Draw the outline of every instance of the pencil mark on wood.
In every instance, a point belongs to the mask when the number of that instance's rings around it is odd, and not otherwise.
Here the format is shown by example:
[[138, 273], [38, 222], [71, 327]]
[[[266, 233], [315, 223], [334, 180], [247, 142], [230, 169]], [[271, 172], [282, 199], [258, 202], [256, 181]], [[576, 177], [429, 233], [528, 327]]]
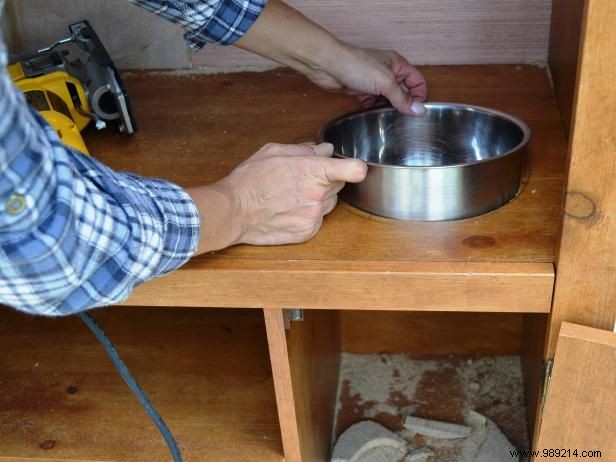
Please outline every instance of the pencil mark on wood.
[[595, 217], [597, 212], [595, 204], [592, 199], [583, 193], [575, 191], [568, 192], [565, 207], [565, 214], [570, 217], [582, 221], [586, 221], [593, 217]]

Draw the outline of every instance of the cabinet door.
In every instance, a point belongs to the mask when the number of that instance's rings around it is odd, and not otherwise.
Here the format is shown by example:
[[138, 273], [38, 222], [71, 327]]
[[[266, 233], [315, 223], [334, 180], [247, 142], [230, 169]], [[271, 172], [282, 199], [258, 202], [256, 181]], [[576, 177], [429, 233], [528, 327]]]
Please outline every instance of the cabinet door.
[[537, 447], [540, 455], [534, 460], [587, 460], [616, 461], [616, 333], [563, 322], [558, 340], [551, 379], [549, 384]]

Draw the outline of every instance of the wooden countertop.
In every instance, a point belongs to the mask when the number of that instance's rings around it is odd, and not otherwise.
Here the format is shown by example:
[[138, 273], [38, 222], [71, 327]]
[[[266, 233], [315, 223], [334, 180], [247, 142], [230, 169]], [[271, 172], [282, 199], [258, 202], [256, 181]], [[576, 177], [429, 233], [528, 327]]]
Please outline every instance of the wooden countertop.
[[[561, 205], [567, 149], [560, 116], [547, 73], [539, 67], [492, 65], [488, 66], [430, 66], [422, 69], [430, 85], [430, 100], [470, 103], [502, 110], [524, 119], [534, 132], [529, 147], [529, 168], [521, 192], [515, 200], [492, 213], [461, 221], [429, 223], [398, 221], [372, 216], [342, 203], [326, 218], [320, 234], [305, 244], [273, 247], [239, 246], [192, 259], [185, 267], [167, 277], [142, 285], [127, 303], [132, 305], [277, 307], [549, 312], [554, 278], [553, 265], [561, 220]], [[182, 77], [132, 74], [125, 81], [141, 131], [131, 138], [107, 131], [87, 133], [86, 141], [93, 155], [116, 169], [133, 171], [144, 175], [169, 179], [185, 187], [213, 182], [225, 176], [236, 165], [267, 142], [293, 143], [313, 140], [318, 128], [330, 119], [359, 108], [353, 98], [325, 93], [297, 74], [287, 71]]]

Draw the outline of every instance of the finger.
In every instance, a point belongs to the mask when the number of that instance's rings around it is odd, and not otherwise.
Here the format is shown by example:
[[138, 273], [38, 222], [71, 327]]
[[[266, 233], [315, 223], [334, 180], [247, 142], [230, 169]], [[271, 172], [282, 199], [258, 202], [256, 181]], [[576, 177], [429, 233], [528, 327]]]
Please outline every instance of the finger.
[[317, 223], [315, 224], [311, 232], [306, 236], [304, 238], [302, 242], [308, 241], [309, 240], [313, 238], [319, 231], [322, 225], [323, 221], [322, 219]]
[[345, 185], [345, 182], [341, 181], [337, 182], [332, 182], [330, 185], [330, 191], [326, 196], [326, 198], [332, 197], [337, 195], [342, 189]]
[[373, 95], [360, 95], [362, 96], [358, 96], [358, 98], [362, 105], [362, 108], [370, 108], [374, 106], [376, 99], [377, 98]]
[[325, 143], [317, 144], [313, 142], [305, 142], [298, 145], [285, 145], [288, 147], [284, 155], [295, 156], [306, 156], [329, 157], [333, 155], [334, 146], [330, 143]]
[[346, 182], [357, 183], [363, 181], [367, 173], [367, 164], [359, 159], [333, 159], [325, 158], [320, 160], [326, 180], [330, 183], [337, 182]]
[[327, 215], [333, 211], [337, 204], [338, 197], [339, 196], [335, 195], [326, 200], [324, 204], [324, 208], [323, 215]]
[[[383, 93], [383, 94], [397, 110], [404, 114], [411, 115], [417, 115], [411, 105], [413, 104], [411, 94], [403, 89], [402, 85], [397, 82], [393, 77]], [[416, 105], [421, 103], [416, 103], [415, 109], [421, 109]]]
[[392, 59], [392, 69], [396, 77], [397, 82], [401, 83], [405, 89], [407, 89], [411, 99], [411, 112], [415, 115], [422, 115], [426, 112], [422, 104], [427, 98], [427, 83], [424, 77], [418, 69], [413, 66], [403, 57], [399, 54], [395, 53]]
[[421, 73], [415, 68], [409, 64], [403, 82], [408, 89], [414, 101], [424, 102], [427, 98], [427, 83], [425, 79]]
[[323, 157], [328, 158], [332, 156], [334, 151], [334, 147], [333, 144], [326, 142], [319, 144], [312, 144], [311, 147], [312, 148], [314, 153], [319, 157]]
[[248, 160], [260, 159], [264, 158], [281, 156], [294, 157], [313, 156], [318, 155], [320, 151], [315, 148], [316, 144], [309, 142], [298, 144], [287, 144], [269, 143], [264, 146]]
[[284, 145], [285, 147], [278, 155], [288, 156], [292, 157], [313, 156], [317, 155], [317, 152], [315, 148], [316, 144], [313, 142], [304, 142], [304, 143], [293, 145]]
[[336, 181], [329, 183], [327, 191], [324, 196], [322, 200], [326, 201], [332, 198], [332, 197], [336, 197], [345, 185], [346, 183], [342, 181]]
[[389, 105], [389, 101], [385, 97], [381, 96], [377, 96], [375, 101], [373, 107], [378, 107], [387, 106]]
[[414, 100], [423, 101], [427, 100], [427, 84], [426, 80], [420, 71], [412, 65], [402, 56], [396, 53], [395, 53], [392, 59], [392, 70], [396, 76], [398, 82], [403, 83], [409, 89]]

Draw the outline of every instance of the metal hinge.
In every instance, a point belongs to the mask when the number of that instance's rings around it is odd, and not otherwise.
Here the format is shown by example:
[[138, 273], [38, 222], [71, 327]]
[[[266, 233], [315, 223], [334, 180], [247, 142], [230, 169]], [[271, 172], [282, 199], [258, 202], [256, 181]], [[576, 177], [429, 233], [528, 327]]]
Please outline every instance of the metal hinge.
[[541, 409], [541, 415], [543, 416], [544, 411], [547, 399], [547, 396], [550, 382], [554, 363], [554, 358], [548, 358], [544, 363], [544, 373], [542, 381], [542, 386]]
[[303, 309], [293, 308], [291, 309], [287, 309], [283, 310], [283, 314], [284, 326], [286, 330], [289, 330], [292, 322], [304, 321]]

